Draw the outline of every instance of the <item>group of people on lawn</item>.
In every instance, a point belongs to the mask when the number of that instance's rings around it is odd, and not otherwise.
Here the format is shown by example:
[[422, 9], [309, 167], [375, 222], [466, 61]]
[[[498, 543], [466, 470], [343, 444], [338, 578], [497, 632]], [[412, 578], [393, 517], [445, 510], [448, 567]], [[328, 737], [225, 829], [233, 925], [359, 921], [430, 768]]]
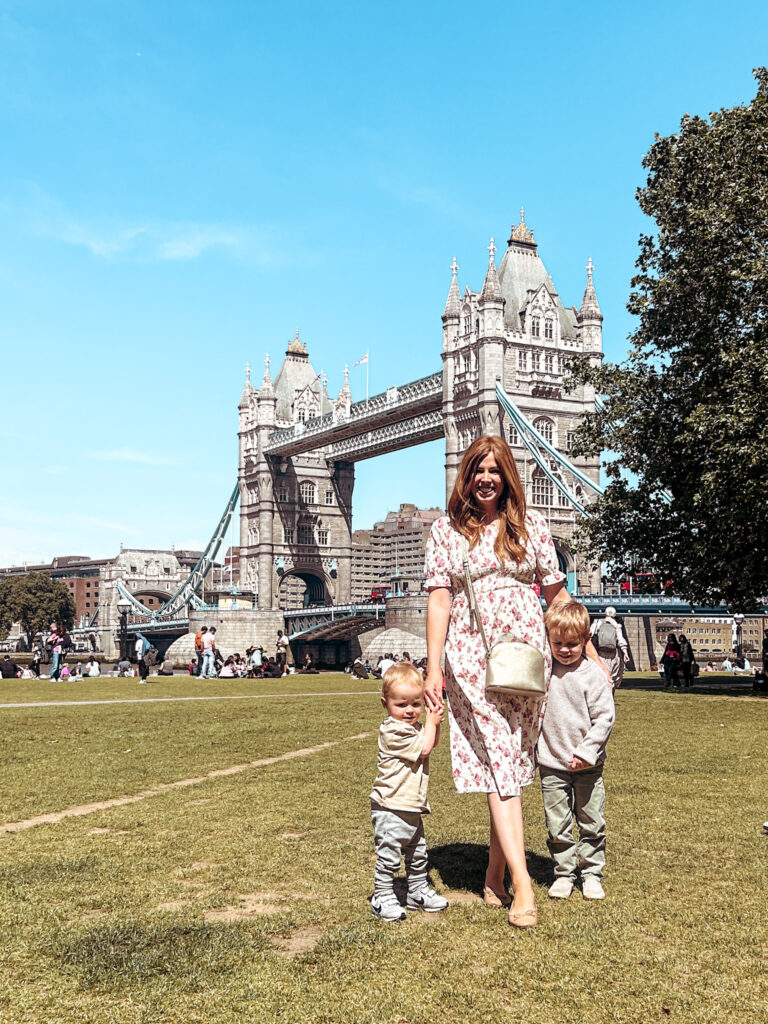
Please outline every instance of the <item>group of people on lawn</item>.
[[[539, 770], [550, 853], [556, 876], [547, 893], [554, 899], [568, 899], [579, 879], [584, 899], [602, 900], [606, 836], [603, 766], [615, 715], [613, 694], [629, 654], [614, 615], [607, 615], [608, 628], [591, 628], [588, 611], [568, 595], [547, 524], [542, 514], [528, 508], [511, 451], [502, 438], [483, 436], [472, 442], [460, 466], [446, 516], [433, 523], [426, 549], [425, 584], [428, 590], [426, 679], [411, 663], [396, 663], [384, 671], [381, 700], [387, 715], [379, 731], [377, 773], [370, 799], [376, 857], [372, 915], [388, 922], [404, 920], [408, 911], [440, 912], [449, 902], [429, 885], [423, 815], [428, 813], [429, 754], [438, 744], [447, 704], [453, 781], [458, 793], [485, 793], [490, 815], [489, 857], [483, 887], [484, 905], [507, 910], [510, 925], [522, 930], [538, 924], [538, 910], [526, 862], [521, 794]], [[545, 695], [527, 696], [485, 692], [486, 647], [472, 610], [473, 602], [491, 649], [502, 637], [534, 648], [543, 656], [548, 685]], [[404, 858], [408, 892], [404, 908], [395, 893], [394, 879]], [[538, 583], [548, 609], [544, 615], [533, 583]]]

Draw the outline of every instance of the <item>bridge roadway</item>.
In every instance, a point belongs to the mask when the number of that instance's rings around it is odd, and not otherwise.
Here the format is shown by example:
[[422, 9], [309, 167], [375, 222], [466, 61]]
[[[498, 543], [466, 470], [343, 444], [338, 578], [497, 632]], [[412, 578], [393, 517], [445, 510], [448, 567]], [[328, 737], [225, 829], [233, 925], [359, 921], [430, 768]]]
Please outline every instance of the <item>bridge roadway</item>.
[[270, 433], [266, 454], [275, 457], [294, 456], [320, 447], [328, 448], [328, 460], [359, 461], [412, 445], [438, 439], [444, 436], [442, 413], [442, 371], [352, 404], [348, 411], [335, 411]]

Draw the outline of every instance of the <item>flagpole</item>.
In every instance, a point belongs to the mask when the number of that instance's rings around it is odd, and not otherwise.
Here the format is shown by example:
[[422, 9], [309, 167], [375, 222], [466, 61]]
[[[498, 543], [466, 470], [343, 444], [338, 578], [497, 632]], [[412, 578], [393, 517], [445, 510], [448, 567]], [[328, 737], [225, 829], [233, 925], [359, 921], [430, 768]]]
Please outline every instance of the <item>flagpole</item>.
[[369, 388], [369, 350], [367, 350], [366, 355], [366, 411], [368, 410]]

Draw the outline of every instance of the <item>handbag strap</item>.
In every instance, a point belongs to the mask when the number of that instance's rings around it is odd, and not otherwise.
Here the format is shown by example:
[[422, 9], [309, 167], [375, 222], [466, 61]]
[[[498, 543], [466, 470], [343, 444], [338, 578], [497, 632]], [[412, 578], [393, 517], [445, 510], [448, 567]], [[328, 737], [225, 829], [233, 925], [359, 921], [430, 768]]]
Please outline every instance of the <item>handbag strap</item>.
[[463, 564], [465, 580], [470, 603], [471, 612], [475, 619], [486, 653], [486, 659], [489, 655], [490, 651], [477, 602], [472, 582], [469, 564], [469, 551], [466, 538], [462, 536], [462, 548]]

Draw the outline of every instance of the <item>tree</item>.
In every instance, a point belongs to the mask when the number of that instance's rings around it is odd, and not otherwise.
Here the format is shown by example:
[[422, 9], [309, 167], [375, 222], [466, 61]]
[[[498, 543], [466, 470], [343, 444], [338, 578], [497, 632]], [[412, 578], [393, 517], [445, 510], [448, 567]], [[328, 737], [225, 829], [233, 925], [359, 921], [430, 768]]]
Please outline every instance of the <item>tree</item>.
[[11, 623], [20, 622], [30, 644], [38, 631], [47, 630], [53, 621], [67, 630], [73, 626], [76, 610], [74, 600], [68, 589], [61, 581], [52, 579], [48, 573], [39, 572], [20, 576], [7, 577], [0, 582], [0, 629], [6, 635]]
[[[768, 593], [768, 408], [765, 401], [768, 378], [768, 70], [756, 69], [757, 93], [750, 105], [718, 110], [707, 119], [685, 115], [678, 134], [656, 138], [643, 162], [649, 178], [636, 194], [642, 211], [657, 222], [655, 233], [642, 236], [628, 308], [638, 319], [625, 363], [590, 368], [585, 360], [574, 365], [573, 380], [592, 383], [605, 400], [604, 409], [586, 418], [576, 437], [578, 454], [611, 453], [605, 466], [610, 482], [580, 532], [588, 554], [605, 562], [609, 576], [617, 580], [639, 565], [674, 581], [674, 591], [696, 602], [726, 601], [745, 611]], [[631, 483], [621, 477], [621, 467], [629, 471]]]

